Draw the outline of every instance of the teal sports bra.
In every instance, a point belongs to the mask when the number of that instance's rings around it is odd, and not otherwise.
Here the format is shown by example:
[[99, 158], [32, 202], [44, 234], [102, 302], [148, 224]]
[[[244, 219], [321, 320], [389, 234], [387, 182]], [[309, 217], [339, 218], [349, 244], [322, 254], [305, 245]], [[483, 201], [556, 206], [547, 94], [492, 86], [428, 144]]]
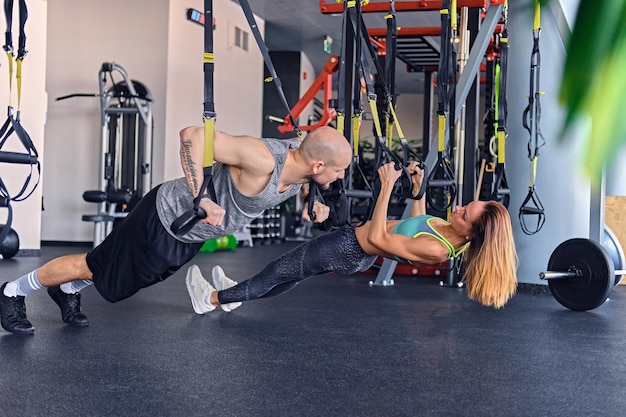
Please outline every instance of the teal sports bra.
[[[408, 218], [402, 220], [393, 228], [392, 233], [395, 234], [399, 234], [415, 238], [421, 235], [427, 235], [433, 237], [441, 242], [448, 249], [450, 258], [456, 257], [462, 253], [467, 247], [469, 243], [465, 245], [457, 252], [452, 244], [442, 235], [431, 226], [431, 221], [434, 219], [443, 220], [439, 218], [431, 215], [422, 215]], [[412, 264], [412, 261], [398, 257], [394, 257], [398, 261], [404, 263]]]

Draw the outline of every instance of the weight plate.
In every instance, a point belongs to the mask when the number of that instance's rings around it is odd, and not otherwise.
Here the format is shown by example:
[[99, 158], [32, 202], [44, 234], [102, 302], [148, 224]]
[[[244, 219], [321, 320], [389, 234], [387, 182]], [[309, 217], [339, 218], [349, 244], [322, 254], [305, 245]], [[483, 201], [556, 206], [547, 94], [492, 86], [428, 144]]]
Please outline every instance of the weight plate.
[[575, 269], [582, 271], [581, 277], [566, 279], [552, 279], [548, 281], [549, 287], [553, 295], [558, 302], [569, 309], [580, 311], [593, 309], [604, 303], [613, 287], [615, 276], [613, 262], [604, 248], [596, 242], [588, 239], [576, 238], [561, 243], [553, 252], [548, 263], [548, 271], [567, 271]]
[[[614, 268], [616, 270], [622, 270], [626, 269], [626, 259], [623, 251], [619, 241], [616, 236], [606, 224], [604, 227], [604, 233], [602, 241], [602, 245], [606, 250], [613, 262]], [[624, 276], [625, 275], [615, 275], [615, 280], [614, 285], [618, 285]]]

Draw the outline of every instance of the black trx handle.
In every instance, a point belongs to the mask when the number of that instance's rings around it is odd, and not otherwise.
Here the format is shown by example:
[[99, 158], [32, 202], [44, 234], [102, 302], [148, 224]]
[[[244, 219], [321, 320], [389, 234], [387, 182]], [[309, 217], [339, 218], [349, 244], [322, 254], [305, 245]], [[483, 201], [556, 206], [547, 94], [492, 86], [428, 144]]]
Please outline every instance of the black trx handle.
[[438, 159], [435, 166], [428, 176], [426, 192], [427, 201], [430, 206], [436, 210], [441, 211], [447, 210], [453, 203], [456, 197], [457, 185], [454, 175], [450, 165], [442, 154]]
[[190, 231], [199, 221], [207, 216], [206, 212], [202, 208], [198, 207], [194, 207], [195, 208], [184, 213], [180, 216], [172, 223], [171, 228], [172, 232], [179, 236], [183, 235]]
[[202, 198], [208, 198], [216, 202], [215, 192], [213, 182], [212, 172], [206, 173], [207, 169], [212, 169], [212, 167], [206, 167], [203, 183], [200, 190], [207, 190], [207, 194], [202, 194], [202, 191], [194, 200], [194, 207], [184, 213], [173, 222], [170, 228], [175, 235], [182, 236], [188, 232], [201, 220], [207, 217], [207, 214], [199, 205]]
[[[519, 213], [519, 218], [523, 232], [528, 235], [533, 235], [540, 231], [545, 221], [544, 208], [539, 198], [535, 193], [533, 188], [531, 188], [520, 208]], [[525, 218], [529, 216], [537, 216], [537, 221], [535, 227], [532, 229], [527, 226]]]
[[507, 209], [510, 199], [510, 190], [506, 178], [504, 167], [504, 165], [497, 165], [495, 169], [495, 175], [494, 188], [491, 196], [491, 200], [499, 202], [503, 204]]
[[[426, 166], [420, 155], [418, 154], [409, 147], [408, 143], [405, 139], [402, 143], [403, 155], [404, 166], [407, 166], [412, 160], [418, 163], [418, 167], [423, 170], [424, 174], [421, 186], [416, 195], [413, 195], [413, 184], [410, 180], [410, 192], [409, 197], [415, 200], [421, 199], [424, 195], [426, 191], [427, 180], [428, 176], [428, 171]], [[409, 174], [409, 179], [413, 174]]]

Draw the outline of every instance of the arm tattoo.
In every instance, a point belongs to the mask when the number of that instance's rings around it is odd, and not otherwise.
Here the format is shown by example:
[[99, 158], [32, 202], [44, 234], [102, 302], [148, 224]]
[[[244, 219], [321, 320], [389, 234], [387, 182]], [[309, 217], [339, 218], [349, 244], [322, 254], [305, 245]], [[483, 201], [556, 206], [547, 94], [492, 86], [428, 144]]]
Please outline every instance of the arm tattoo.
[[187, 179], [189, 184], [193, 187], [192, 191], [195, 196], [199, 193], [200, 185], [198, 179], [198, 171], [196, 165], [191, 156], [190, 150], [192, 146], [192, 141], [186, 140], [182, 143], [181, 150], [181, 154], [183, 162], [183, 170]]

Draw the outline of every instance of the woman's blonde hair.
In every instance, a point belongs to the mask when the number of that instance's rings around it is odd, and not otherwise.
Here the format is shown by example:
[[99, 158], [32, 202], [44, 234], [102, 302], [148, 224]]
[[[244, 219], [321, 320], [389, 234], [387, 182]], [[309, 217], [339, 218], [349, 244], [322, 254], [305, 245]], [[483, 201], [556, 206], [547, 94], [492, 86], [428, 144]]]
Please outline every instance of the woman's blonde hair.
[[486, 203], [484, 211], [478, 220], [472, 225], [472, 236], [469, 247], [464, 253], [465, 272], [464, 276], [468, 297], [488, 306], [501, 308], [516, 291], [517, 283], [516, 273], [518, 264], [518, 260], [512, 230], [510, 217], [506, 208], [500, 203], [491, 201]]

